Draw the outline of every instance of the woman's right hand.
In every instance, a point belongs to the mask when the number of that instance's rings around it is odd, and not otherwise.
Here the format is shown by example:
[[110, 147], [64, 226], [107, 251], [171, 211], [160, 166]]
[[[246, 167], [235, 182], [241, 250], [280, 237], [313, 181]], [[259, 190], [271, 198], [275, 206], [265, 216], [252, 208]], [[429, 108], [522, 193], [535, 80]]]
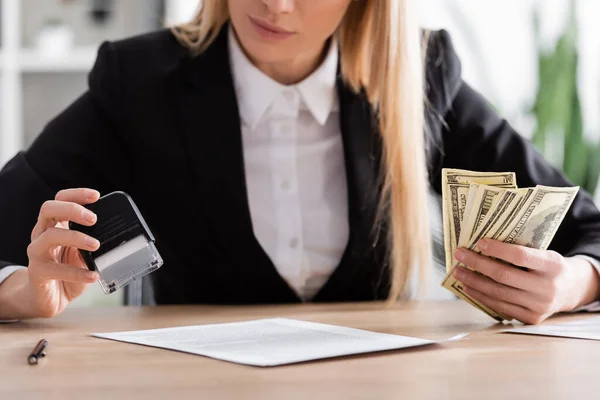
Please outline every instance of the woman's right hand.
[[89, 270], [80, 255], [78, 249], [93, 251], [97, 250], [101, 244], [97, 240], [78, 231], [69, 230], [69, 221], [90, 227], [96, 223], [97, 216], [83, 205], [95, 203], [101, 195], [95, 190], [81, 188], [63, 190], [57, 193], [55, 200], [45, 202], [41, 208], [37, 223], [34, 228], [31, 235], [31, 243], [28, 247], [27, 252], [29, 258], [28, 275], [28, 289], [32, 308], [41, 317], [52, 317], [61, 313], [70, 302], [82, 294], [89, 285], [98, 279], [97, 273]]

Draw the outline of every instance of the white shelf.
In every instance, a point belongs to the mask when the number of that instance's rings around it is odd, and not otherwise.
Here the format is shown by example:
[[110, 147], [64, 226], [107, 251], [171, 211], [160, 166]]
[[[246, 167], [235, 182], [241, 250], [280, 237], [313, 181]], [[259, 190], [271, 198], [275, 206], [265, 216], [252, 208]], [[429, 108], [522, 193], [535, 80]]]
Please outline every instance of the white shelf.
[[65, 55], [49, 55], [37, 50], [19, 50], [14, 58], [0, 51], [0, 69], [8, 68], [8, 62], [13, 62], [13, 68], [20, 72], [88, 72], [94, 64], [97, 53], [97, 47], [90, 46], [85, 48], [77, 48]]

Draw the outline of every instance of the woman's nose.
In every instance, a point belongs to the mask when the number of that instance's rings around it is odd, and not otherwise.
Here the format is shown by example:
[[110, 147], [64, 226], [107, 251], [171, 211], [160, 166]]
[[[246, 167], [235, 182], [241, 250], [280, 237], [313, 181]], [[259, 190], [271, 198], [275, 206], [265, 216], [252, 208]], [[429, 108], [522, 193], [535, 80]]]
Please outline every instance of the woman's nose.
[[[289, 13], [294, 12], [295, 0], [263, 0], [263, 2], [267, 7], [272, 14], [278, 14]], [[310, 0], [313, 1], [322, 1], [320, 0]]]

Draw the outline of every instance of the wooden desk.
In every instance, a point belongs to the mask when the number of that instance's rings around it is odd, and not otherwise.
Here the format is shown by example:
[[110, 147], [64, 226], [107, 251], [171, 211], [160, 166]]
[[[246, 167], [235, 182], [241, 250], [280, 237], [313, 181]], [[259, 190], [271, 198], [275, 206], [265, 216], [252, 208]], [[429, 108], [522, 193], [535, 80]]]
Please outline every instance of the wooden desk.
[[[572, 400], [600, 398], [600, 342], [592, 341], [493, 333], [502, 327], [463, 301], [434, 303], [411, 303], [386, 309], [380, 304], [354, 304], [242, 307], [187, 306], [183, 307], [72, 309], [52, 320], [36, 320], [0, 326], [0, 399], [177, 399], [181, 398], [258, 399], [316, 399], [325, 398], [364, 399], [567, 399]], [[89, 333], [227, 322], [279, 316], [352, 327], [381, 332], [437, 339], [468, 330], [471, 334], [461, 341], [429, 347], [341, 358], [265, 369], [240, 365], [183, 353], [89, 337]], [[25, 359], [40, 338], [49, 339], [48, 356], [38, 366], [29, 366]], [[591, 317], [585, 314], [555, 318], [551, 321]]]

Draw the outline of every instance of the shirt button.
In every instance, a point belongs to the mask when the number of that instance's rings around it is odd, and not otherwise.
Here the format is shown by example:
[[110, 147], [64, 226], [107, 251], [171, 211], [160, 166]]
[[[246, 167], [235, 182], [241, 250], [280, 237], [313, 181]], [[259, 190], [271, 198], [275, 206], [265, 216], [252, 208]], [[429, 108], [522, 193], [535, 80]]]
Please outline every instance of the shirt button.
[[283, 182], [282, 180], [281, 186], [283, 190], [287, 190], [291, 189], [291, 182], [288, 180], [284, 180]]
[[290, 242], [290, 247], [295, 249], [296, 248], [298, 247], [299, 241], [297, 238], [293, 238]]

